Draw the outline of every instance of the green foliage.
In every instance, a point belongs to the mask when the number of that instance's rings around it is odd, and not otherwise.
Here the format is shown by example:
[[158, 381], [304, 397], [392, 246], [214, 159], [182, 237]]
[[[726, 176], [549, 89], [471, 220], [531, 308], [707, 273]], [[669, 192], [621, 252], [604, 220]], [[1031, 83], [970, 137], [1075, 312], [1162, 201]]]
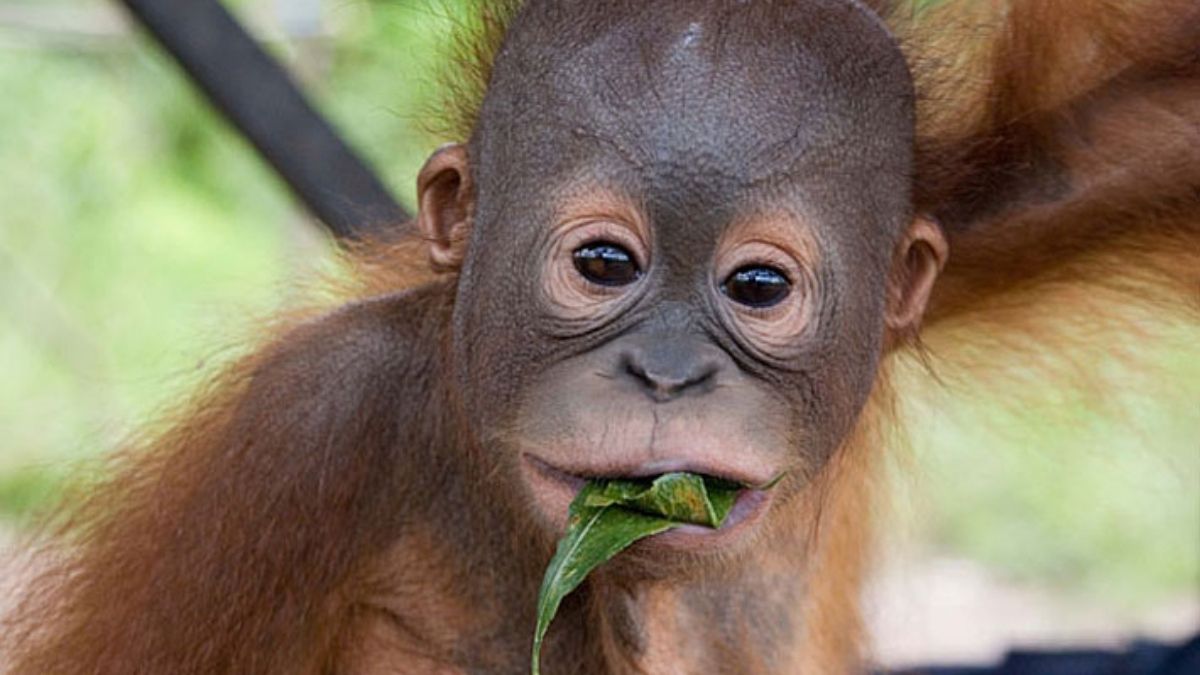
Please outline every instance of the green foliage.
[[123, 425], [163, 395], [164, 375], [187, 371], [219, 321], [267, 306], [284, 270], [282, 223], [288, 206], [273, 180], [161, 60], [132, 52], [76, 54], [29, 50], [4, 52], [0, 58], [0, 123], [8, 130], [0, 157], [0, 282], [0, 358], [5, 376], [0, 392], [0, 467], [28, 458], [58, 457], [79, 450], [90, 452], [111, 444]]
[[[280, 182], [192, 88], [179, 69], [142, 34], [88, 43], [74, 49], [58, 39], [0, 48], [0, 122], [7, 131], [0, 145], [0, 456], [0, 475], [44, 476], [36, 484], [55, 486], [57, 473], [35, 468], [111, 449], [160, 406], [185, 391], [228, 352], [212, 350], [240, 343], [257, 328], [254, 321], [287, 300], [288, 288], [328, 261], [328, 250]], [[410, 202], [416, 170], [436, 141], [417, 128], [422, 98], [434, 81], [435, 44], [452, 23], [437, 2], [352, 2], [330, 10], [329, 21], [339, 29], [328, 47], [328, 68], [306, 66], [323, 60], [319, 46], [307, 53], [292, 45], [268, 45], [295, 67], [310, 71], [309, 90], [351, 139]], [[13, 497], [0, 500], [0, 516], [19, 517], [54, 489], [12, 489]]]
[[1100, 388], [1075, 390], [1043, 372], [1017, 391], [968, 389], [951, 382], [913, 409], [913, 443], [916, 453], [918, 519], [929, 530], [918, 536], [947, 551], [970, 555], [1017, 580], [1046, 584], [1134, 607], [1180, 590], [1193, 591], [1200, 576], [1200, 382], [1200, 362], [1194, 355], [1200, 329], [1162, 317], [1142, 320], [1138, 329], [1156, 339], [1108, 337], [1110, 353], [1078, 357], [1077, 368], [1104, 383]]
[[606, 481], [596, 489], [585, 490], [580, 496], [583, 507], [602, 509], [614, 505], [651, 515], [659, 516], [676, 521], [703, 525], [714, 528], [719, 527], [724, 520], [736, 499], [738, 487], [718, 480], [685, 473], [670, 473], [661, 476], [653, 481], [614, 480]]
[[580, 491], [569, 508], [568, 527], [545, 573], [539, 594], [531, 668], [533, 675], [540, 673], [540, 654], [544, 636], [564, 597], [577, 588], [593, 570], [639, 540], [688, 523], [717, 528], [723, 523], [736, 499], [738, 487], [689, 473], [668, 473], [649, 481], [616, 480], [610, 481], [590, 481]]
[[34, 514], [47, 505], [63, 482], [62, 473], [51, 468], [30, 466], [21, 468], [12, 472], [0, 474], [0, 511], [11, 514]]

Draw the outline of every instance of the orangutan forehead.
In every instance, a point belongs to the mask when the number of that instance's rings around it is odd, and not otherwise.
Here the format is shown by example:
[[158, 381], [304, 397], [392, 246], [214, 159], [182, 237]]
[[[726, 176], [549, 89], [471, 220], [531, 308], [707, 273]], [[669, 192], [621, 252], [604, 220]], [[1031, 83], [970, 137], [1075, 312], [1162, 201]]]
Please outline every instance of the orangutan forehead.
[[907, 160], [911, 140], [912, 90], [904, 60], [889, 34], [874, 16], [849, 0], [619, 0], [611, 2], [532, 0], [513, 21], [505, 45], [498, 55], [480, 132], [498, 134], [521, 146], [521, 155], [529, 157], [529, 145], [582, 146], [590, 144], [639, 167], [667, 167], [671, 176], [692, 171], [724, 176], [737, 183], [837, 164], [837, 171]]

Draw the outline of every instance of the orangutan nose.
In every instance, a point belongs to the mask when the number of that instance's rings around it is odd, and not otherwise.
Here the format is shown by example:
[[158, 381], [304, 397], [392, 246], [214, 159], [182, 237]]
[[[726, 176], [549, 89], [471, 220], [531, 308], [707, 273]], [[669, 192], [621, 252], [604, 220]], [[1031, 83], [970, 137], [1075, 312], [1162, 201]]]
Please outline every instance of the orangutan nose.
[[717, 376], [721, 369], [721, 362], [716, 355], [685, 338], [684, 340], [659, 339], [647, 344], [631, 348], [623, 352], [621, 365], [623, 374], [632, 380], [656, 402], [666, 402], [688, 394], [706, 393], [714, 388]]

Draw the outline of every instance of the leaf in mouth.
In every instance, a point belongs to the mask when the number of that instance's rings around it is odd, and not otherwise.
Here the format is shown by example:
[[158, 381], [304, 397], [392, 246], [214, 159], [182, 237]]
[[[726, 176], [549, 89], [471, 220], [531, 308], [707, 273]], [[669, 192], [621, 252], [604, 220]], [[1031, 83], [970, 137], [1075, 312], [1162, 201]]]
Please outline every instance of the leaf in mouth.
[[539, 594], [531, 673], [540, 674], [540, 652], [544, 636], [564, 597], [577, 588], [591, 571], [640, 539], [688, 524], [719, 528], [729, 514], [741, 487], [732, 483], [688, 473], [668, 473], [651, 480], [592, 480], [584, 486], [570, 506], [567, 532], [561, 540], [544, 576]]

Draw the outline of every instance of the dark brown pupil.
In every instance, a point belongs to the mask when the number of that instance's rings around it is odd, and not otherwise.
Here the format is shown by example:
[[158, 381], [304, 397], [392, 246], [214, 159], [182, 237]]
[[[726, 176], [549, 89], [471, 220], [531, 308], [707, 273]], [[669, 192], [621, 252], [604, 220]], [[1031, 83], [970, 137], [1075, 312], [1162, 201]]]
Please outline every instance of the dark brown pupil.
[[747, 266], [739, 269], [732, 273], [722, 287], [726, 295], [735, 302], [750, 307], [768, 307], [778, 304], [790, 294], [791, 284], [785, 275], [775, 268], [762, 266]]
[[620, 286], [635, 282], [641, 273], [631, 254], [624, 248], [615, 244], [604, 242], [584, 244], [574, 252], [573, 257], [575, 268], [583, 277], [596, 284], [606, 286]]

